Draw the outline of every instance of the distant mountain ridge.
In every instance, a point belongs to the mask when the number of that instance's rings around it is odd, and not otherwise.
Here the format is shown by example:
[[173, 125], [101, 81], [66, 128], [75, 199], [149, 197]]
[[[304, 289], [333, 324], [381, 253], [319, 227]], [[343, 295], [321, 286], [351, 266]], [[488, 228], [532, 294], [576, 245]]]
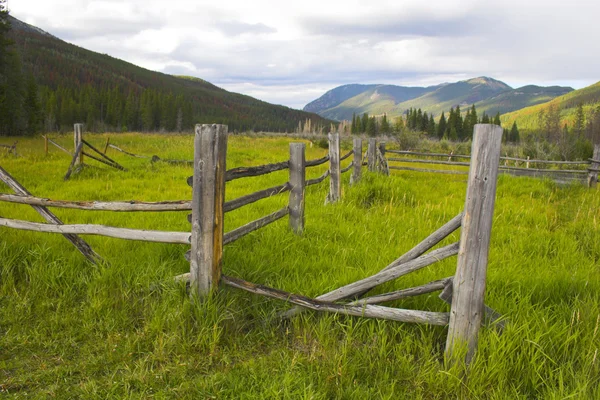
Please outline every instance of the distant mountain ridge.
[[[350, 120], [353, 114], [364, 114], [377, 115], [386, 114], [391, 117], [401, 115], [410, 108], [419, 108], [436, 116], [458, 105], [464, 108], [473, 104], [481, 111], [489, 114], [504, 113], [516, 110], [528, 106], [545, 102], [574, 90], [569, 87], [542, 87], [530, 85], [515, 89], [503, 82], [487, 77], [479, 77], [453, 83], [448, 83], [427, 87], [411, 87], [391, 85], [345, 85], [332, 89], [319, 98], [309, 103], [304, 109], [309, 109], [326, 118], [337, 120]], [[353, 90], [345, 90], [349, 86]]]

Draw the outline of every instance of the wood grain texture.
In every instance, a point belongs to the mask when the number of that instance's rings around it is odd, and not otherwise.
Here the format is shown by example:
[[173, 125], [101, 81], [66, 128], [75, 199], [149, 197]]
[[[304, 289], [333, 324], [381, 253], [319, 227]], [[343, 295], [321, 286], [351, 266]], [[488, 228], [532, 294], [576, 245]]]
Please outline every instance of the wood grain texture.
[[385, 302], [392, 301], [404, 298], [416, 296], [430, 293], [444, 289], [447, 283], [447, 281], [453, 279], [450, 277], [434, 281], [418, 286], [378, 295], [373, 296], [351, 302], [349, 305], [377, 304]]
[[246, 177], [251, 177], [263, 175], [282, 170], [289, 168], [289, 164], [288, 160], [283, 162], [275, 163], [256, 166], [248, 167], [239, 167], [231, 169], [226, 172], [226, 181], [230, 181]]
[[305, 175], [306, 170], [305, 165], [305, 143], [290, 143], [289, 180], [291, 188], [290, 192], [288, 205], [289, 209], [289, 224], [292, 231], [297, 234], [301, 234], [304, 230], [305, 220]]
[[79, 142], [78, 146], [76, 147], [75, 152], [73, 155], [70, 165], [64, 178], [65, 181], [69, 179], [72, 173], [74, 168], [77, 164], [80, 159], [80, 154], [82, 151], [83, 146], [83, 142]]
[[415, 168], [391, 165], [390, 164], [389, 169], [394, 170], [413, 171], [417, 172], [438, 173], [442, 174], [463, 175], [468, 175], [467, 171], [442, 170]]
[[330, 175], [330, 171], [328, 170], [319, 177], [313, 179], [307, 180], [305, 186], [309, 186], [321, 183], [322, 182]]
[[454, 349], [467, 345], [466, 363], [470, 362], [476, 352], [479, 330], [482, 319], [488, 257], [494, 208], [502, 135], [503, 131], [500, 126], [488, 124], [477, 124], [474, 129], [471, 165], [469, 173], [457, 266], [455, 278], [449, 329], [446, 345], [446, 358], [453, 359]]
[[290, 183], [286, 181], [286, 183], [249, 194], [230, 201], [224, 203], [224, 212], [229, 212], [255, 202], [259, 200], [290, 191], [291, 187]]
[[119, 147], [113, 144], [108, 144], [108, 147], [112, 148], [116, 150], [132, 157], [141, 158], [149, 158], [151, 157], [139, 155], [126, 151]]
[[287, 206], [277, 211], [266, 216], [251, 222], [231, 231], [226, 233], [224, 236], [223, 244], [225, 245], [231, 243], [252, 232], [270, 224], [284, 217], [289, 214], [289, 210]]
[[318, 159], [312, 160], [307, 160], [305, 163], [306, 167], [311, 167], [321, 165], [329, 161], [329, 156], [327, 155], [323, 157]]
[[594, 147], [593, 158], [589, 160], [591, 161], [590, 167], [588, 173], [588, 187], [593, 188], [597, 186], [598, 178], [598, 171], [600, 168], [600, 144], [596, 144]]
[[340, 200], [341, 196], [341, 181], [340, 158], [340, 150], [339, 133], [328, 133], [329, 151], [329, 159], [330, 163], [329, 167], [330, 175], [330, 186], [328, 195], [326, 201], [328, 203], [334, 203]]
[[355, 184], [359, 182], [361, 178], [362, 160], [362, 139], [358, 138], [354, 138], [353, 141], [353, 164], [354, 166], [352, 175], [350, 181], [351, 185]]
[[372, 138], [368, 140], [367, 155], [367, 163], [368, 169], [371, 173], [376, 171], [377, 162], [376, 155], [376, 139]]

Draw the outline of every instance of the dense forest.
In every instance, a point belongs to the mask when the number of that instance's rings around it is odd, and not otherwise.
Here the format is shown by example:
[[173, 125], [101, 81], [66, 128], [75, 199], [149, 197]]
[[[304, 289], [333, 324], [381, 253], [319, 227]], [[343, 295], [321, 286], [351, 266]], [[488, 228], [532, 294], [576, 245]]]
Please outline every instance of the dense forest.
[[1, 106], [0, 135], [16, 135], [33, 134], [40, 131], [69, 131], [76, 122], [85, 122], [87, 131], [143, 131], [150, 132], [191, 130], [195, 123], [221, 123], [229, 125], [229, 131], [266, 131], [293, 132], [300, 121], [310, 120], [313, 127], [328, 131], [331, 122], [315, 114], [271, 104], [243, 95], [226, 91], [198, 78], [173, 76], [147, 70], [124, 61], [75, 46], [9, 16], [5, 6], [5, 0], [0, 0], [2, 22], [0, 29], [0, 82]]

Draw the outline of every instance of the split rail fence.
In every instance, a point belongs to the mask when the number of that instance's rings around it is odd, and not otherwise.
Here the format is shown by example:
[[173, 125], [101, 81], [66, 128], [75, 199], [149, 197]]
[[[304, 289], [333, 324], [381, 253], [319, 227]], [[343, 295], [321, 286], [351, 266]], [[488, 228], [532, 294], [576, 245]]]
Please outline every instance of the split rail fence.
[[[543, 160], [517, 158], [505, 156], [500, 158], [499, 173], [517, 176], [549, 178], [559, 183], [579, 182], [584, 184], [587, 182], [589, 188], [596, 185], [600, 164], [600, 144], [594, 147], [593, 158], [583, 161], [565, 161]], [[470, 166], [470, 162], [461, 160], [470, 160], [472, 156], [466, 155], [422, 152], [395, 150], [386, 150], [394, 156], [386, 158], [390, 162], [408, 164], [422, 164], [426, 166], [437, 165], [465, 167]], [[460, 175], [467, 175], [469, 170], [453, 169], [441, 169], [425, 168], [394, 164], [388, 168], [398, 170]], [[556, 168], [548, 168], [552, 165]]]
[[[467, 345], [466, 361], [471, 360], [476, 348], [479, 328], [483, 320], [494, 321], [501, 327], [502, 321], [498, 322], [499, 314], [484, 305], [487, 263], [501, 144], [502, 130], [499, 126], [479, 124], [475, 126], [466, 197], [464, 210], [403, 255], [375, 274], [314, 298], [290, 293], [221, 274], [223, 246], [288, 215], [291, 230], [299, 234], [304, 230], [305, 190], [307, 186], [319, 184], [329, 177], [329, 190], [326, 201], [332, 204], [341, 198], [341, 173], [352, 171], [351, 184], [360, 181], [362, 166], [366, 164], [369, 170], [389, 173], [384, 144], [377, 145], [376, 140], [370, 138], [364, 162], [361, 139], [354, 139], [352, 152], [340, 156], [339, 133], [330, 133], [328, 155], [320, 159], [306, 161], [304, 143], [290, 143], [290, 160], [258, 166], [226, 169], [227, 139], [227, 125], [195, 125], [193, 175], [187, 180], [192, 189], [192, 200], [157, 202], [75, 202], [34, 197], [7, 172], [0, 167], [0, 177], [16, 194], [0, 194], [0, 201], [30, 205], [47, 220], [47, 224], [0, 218], [0, 226], [17, 229], [64, 234], [91, 262], [98, 263], [103, 261], [78, 234], [86, 234], [152, 242], [188, 244], [192, 247], [185, 255], [190, 264], [190, 272], [176, 277], [176, 281], [189, 281], [191, 296], [208, 296], [220, 283], [261, 295], [285, 301], [295, 306], [283, 315], [288, 318], [306, 309], [397, 321], [449, 326], [446, 350], [447, 357], [454, 357], [454, 349]], [[89, 224], [63, 224], [47, 207], [124, 212], [137, 211], [191, 211], [187, 218], [191, 225], [190, 232], [155, 231], [123, 228]], [[456, 274], [418, 287], [366, 297], [368, 291], [380, 285], [458, 254]], [[223, 224], [226, 213], [268, 197], [289, 192], [288, 206], [226, 233]], [[226, 181], [267, 174], [289, 169], [289, 178], [287, 182], [225, 202]], [[384, 302], [441, 290], [440, 298], [452, 305], [449, 313], [401, 309], [377, 305]], [[76, 127], [72, 164], [82, 161], [83, 156], [89, 156], [81, 151], [84, 145], [94, 149], [82, 139], [80, 130]], [[306, 169], [329, 162], [329, 169], [318, 178], [306, 180]], [[460, 241], [437, 249], [430, 250], [461, 226]], [[343, 169], [339, 163], [352, 155], [353, 161]]]

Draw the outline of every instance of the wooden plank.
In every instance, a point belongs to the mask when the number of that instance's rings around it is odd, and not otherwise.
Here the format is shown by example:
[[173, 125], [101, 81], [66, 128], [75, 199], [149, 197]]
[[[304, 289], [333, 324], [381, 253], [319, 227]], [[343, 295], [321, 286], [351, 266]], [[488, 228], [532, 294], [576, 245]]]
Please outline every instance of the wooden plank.
[[263, 175], [282, 170], [289, 168], [289, 164], [288, 160], [283, 162], [249, 167], [238, 167], [227, 171], [226, 176], [226, 182], [241, 178], [246, 177], [251, 177]]
[[427, 164], [448, 165], [468, 166], [471, 164], [467, 162], [442, 161], [444, 160], [430, 160], [416, 159], [412, 159], [404, 157], [400, 158], [401, 157], [390, 157], [387, 161], [392, 161], [406, 163], [423, 163]]
[[84, 151], [82, 151], [82, 154], [94, 160], [109, 166], [116, 169], [125, 171], [123, 170], [126, 170], [121, 166], [117, 164], [117, 165], [111, 163], [102, 159], [92, 155]]
[[307, 167], [311, 167], [321, 165], [329, 161], [329, 155], [327, 155], [323, 157], [322, 158], [313, 160], [309, 160], [305, 161], [305, 166]]
[[397, 170], [412, 171], [419, 172], [438, 173], [442, 174], [463, 175], [467, 175], [468, 171], [445, 170], [440, 170], [426, 169], [416, 168], [397, 166], [392, 165], [388, 168], [392, 170]]
[[446, 287], [447, 281], [453, 279], [450, 277], [430, 282], [426, 284], [414, 287], [383, 294], [373, 296], [351, 302], [349, 305], [356, 305], [377, 304], [420, 295], [442, 290]]
[[[388, 148], [387, 152], [391, 153], [407, 155], [422, 156], [443, 157], [449, 157], [450, 153], [447, 154], [443, 153], [439, 153], [417, 152], [411, 151], [393, 150], [389, 150]], [[452, 158], [463, 158], [470, 159], [471, 157], [472, 156], [466, 155], [458, 155], [452, 154]]]
[[73, 154], [66, 149], [46, 136], [48, 142], [52, 144], [67, 154], [69, 154], [71, 157], [72, 155]]
[[499, 167], [500, 170], [507, 170], [524, 171], [533, 173], [534, 172], [549, 172], [553, 173], [572, 174], [584, 174], [587, 172], [584, 170], [570, 170], [548, 169], [544, 169], [526, 168], [520, 167], [502, 166], [504, 165], [500, 166]]
[[220, 278], [223, 246], [223, 229], [227, 140], [227, 125], [222, 125], [197, 124], [195, 128], [194, 149], [194, 170], [192, 192], [192, 240], [190, 265], [192, 296], [195, 292], [200, 296], [208, 296], [214, 287], [216, 288]]
[[472, 149], [472, 163], [469, 173], [464, 214], [462, 224], [460, 244], [450, 318], [450, 324], [446, 346], [446, 359], [453, 359], [457, 357], [455, 350], [466, 344], [467, 350], [464, 362], [469, 363], [473, 357], [477, 346], [478, 334], [482, 319], [489, 248], [494, 209], [501, 143], [503, 131], [500, 126], [489, 124], [476, 124], [474, 130]]
[[344, 155], [342, 156], [340, 156], [340, 161], [342, 161], [346, 159], [352, 155], [353, 153], [352, 149], [351, 151], [350, 151]]
[[69, 167], [67, 172], [64, 178], [65, 181], [69, 179], [73, 171], [73, 169], [77, 163], [81, 158], [80, 159], [80, 154], [82, 151], [83, 146], [83, 142], [79, 142], [79, 143], [76, 149]]
[[59, 200], [53, 200], [45, 198], [40, 198], [32, 196], [15, 195], [0, 193], [0, 201], [19, 204], [25, 204], [34, 206], [53, 207], [71, 209], [102, 211], [127, 212], [136, 211], [158, 212], [169, 211], [182, 211], [191, 210], [191, 201], [187, 200], [156, 202], [124, 201], [105, 202], [97, 201], [78, 201], [78, 202]]
[[82, 139], [82, 142], [92, 150], [105, 159], [109, 162], [113, 164], [115, 168], [125, 171], [126, 169], [119, 164], [115, 161], [101, 152], [88, 142]]
[[190, 234], [186, 232], [155, 231], [113, 227], [101, 225], [89, 224], [61, 224], [63, 225], [39, 223], [4, 218], [0, 218], [0, 226], [16, 229], [48, 233], [75, 234], [97, 235], [130, 240], [165, 243], [190, 244]]
[[[88, 243], [75, 234], [63, 234], [64, 237], [70, 242], [92, 263], [98, 265], [104, 262], [102, 258], [96, 253], [93, 250]], [[23, 196], [31, 196], [31, 193], [6, 171], [0, 165], [0, 179], [16, 193]], [[64, 223], [60, 219], [44, 206], [40, 206], [32, 205], [33, 209], [45, 219], [49, 223], [60, 225]]]
[[379, 172], [389, 176], [390, 175], [389, 166], [386, 158], [385, 157], [385, 143], [380, 143], [380, 144], [376, 152], [377, 154], [378, 166], [378, 170]]
[[[74, 124], [74, 149], [76, 150], [74, 154], [77, 155], [75, 165], [78, 165], [83, 163], [83, 156], [81, 152], [77, 152], [77, 149], [82, 140], [83, 124], [79, 123], [75, 123], [77, 124]], [[66, 180], [69, 178], [67, 177], [64, 179]]]
[[351, 162], [348, 166], [340, 170], [341, 175], [342, 174], [349, 171], [353, 168], [354, 164], [354, 162]]
[[330, 187], [326, 202], [329, 203], [334, 203], [340, 200], [341, 194], [340, 155], [339, 133], [328, 133], [329, 149], [329, 158], [330, 164], [329, 168], [330, 174]]
[[321, 183], [324, 180], [330, 175], [330, 171], [328, 169], [326, 172], [319, 177], [317, 178], [311, 179], [306, 181], [305, 187]]
[[588, 171], [588, 188], [594, 188], [597, 186], [598, 176], [598, 169], [600, 169], [600, 144], [596, 144], [594, 147], [593, 158], [589, 161], [591, 162], [590, 167]]
[[[178, 160], [162, 159], [158, 156], [154, 154], [151, 158], [151, 163], [159, 162], [164, 162], [173, 165], [175, 165], [194, 166], [194, 161], [184, 160]], [[190, 183], [193, 177], [189, 177], [191, 178], [188, 178], [188, 183]]]
[[375, 172], [377, 163], [376, 156], [376, 139], [372, 138], [371, 137], [368, 141], [367, 154], [367, 160], [368, 170], [371, 172]]
[[[310, 298], [305, 296], [294, 294], [262, 285], [251, 283], [238, 278], [223, 275], [221, 280], [223, 284], [255, 294], [284, 301], [298, 306], [316, 311], [330, 312], [359, 317], [383, 319], [411, 323], [419, 323], [444, 326], [448, 324], [448, 313], [433, 312], [414, 310], [399, 309], [373, 305], [357, 306], [342, 305]], [[185, 274], [174, 277], [175, 281], [180, 282], [184, 282], [189, 281], [189, 274]]]
[[291, 187], [290, 183], [286, 182], [284, 184], [269, 188], [247, 195], [241, 197], [224, 203], [224, 212], [229, 212], [262, 199], [266, 198], [289, 191]]
[[106, 142], [103, 153], [106, 155], [107, 151], [109, 147], [110, 141], [110, 137], [107, 137]]
[[289, 214], [289, 207], [285, 207], [277, 211], [259, 219], [251, 222], [231, 231], [226, 233], [224, 236], [223, 244], [226, 245], [231, 243], [252, 232], [270, 224], [284, 217]]
[[303, 233], [305, 222], [305, 175], [306, 171], [305, 164], [305, 143], [290, 143], [289, 177], [289, 181], [291, 188], [288, 205], [289, 209], [289, 224], [292, 231], [297, 234]]
[[[388, 269], [384, 269], [377, 273], [371, 276], [344, 286], [317, 297], [318, 300], [329, 301], [336, 301], [344, 299], [367, 292], [369, 290], [384, 283], [428, 266], [436, 262], [457, 254], [459, 246], [457, 242], [436, 250], [407, 262]], [[299, 308], [295, 307], [287, 311], [283, 316], [289, 318], [303, 311]]]
[[353, 159], [354, 159], [353, 163], [354, 167], [350, 182], [351, 185], [355, 184], [359, 182], [361, 177], [362, 159], [362, 138], [353, 138], [353, 152], [354, 154]]
[[109, 144], [108, 147], [112, 148], [127, 155], [138, 158], [149, 158], [151, 157], [139, 155], [126, 151], [119, 147], [113, 144]]

